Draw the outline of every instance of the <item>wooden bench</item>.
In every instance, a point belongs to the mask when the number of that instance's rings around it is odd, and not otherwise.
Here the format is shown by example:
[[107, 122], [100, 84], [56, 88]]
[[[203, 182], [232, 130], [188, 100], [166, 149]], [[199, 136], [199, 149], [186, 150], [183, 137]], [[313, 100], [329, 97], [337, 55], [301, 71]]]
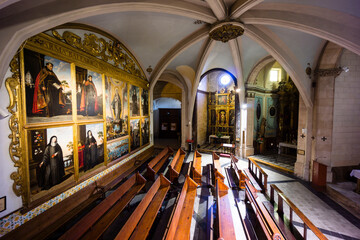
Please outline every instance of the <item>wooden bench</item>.
[[218, 239], [236, 239], [236, 238], [233, 221], [232, 216], [229, 199], [228, 198], [228, 190], [229, 188], [224, 184], [223, 180], [218, 177], [217, 176], [215, 185], [216, 191], [216, 202], [217, 210], [216, 214], [218, 222]]
[[150, 161], [147, 165], [146, 177], [148, 180], [155, 181], [155, 176], [156, 174], [161, 168], [167, 160], [169, 157], [169, 156], [173, 154], [173, 150], [169, 147], [166, 147], [154, 158]]
[[223, 174], [222, 173], [221, 169], [220, 158], [217, 154], [213, 152], [212, 156], [213, 160], [213, 166], [214, 178], [215, 182], [218, 177], [219, 177], [223, 182], [225, 178]]
[[200, 153], [197, 151], [195, 151], [192, 166], [192, 175], [194, 180], [197, 184], [201, 184], [202, 173], [201, 158], [202, 157]]
[[255, 180], [259, 185], [261, 188], [263, 193], [267, 194], [267, 180], [268, 176], [265, 172], [256, 162], [253, 158], [249, 157], [248, 160], [248, 168], [251, 174], [255, 179]]
[[244, 172], [238, 167], [237, 162], [238, 164], [238, 160], [232, 153], [231, 155], [231, 163], [235, 171], [237, 178], [238, 176], [239, 183], [238, 187], [241, 189], [245, 189], [245, 179], [247, 179], [248, 178]]
[[170, 188], [171, 182], [166, 178], [161, 173], [149, 190], [145, 196], [134, 211], [120, 231], [117, 235], [115, 239], [119, 240], [130, 239], [146, 239], [159, 210], [167, 193]]
[[246, 187], [245, 201], [250, 201], [251, 205], [262, 228], [267, 239], [273, 239], [282, 240], [286, 239], [274, 220], [265, 207], [262, 202], [258, 199], [256, 190], [254, 188], [250, 182], [246, 179], [245, 187]]
[[307, 237], [307, 229], [309, 229], [321, 240], [325, 240], [327, 239], [321, 231], [303, 214], [292, 202], [275, 184], [271, 184], [270, 187], [270, 203], [274, 205], [275, 202], [274, 193], [276, 190], [278, 198], [277, 207], [277, 211], [281, 217], [282, 216], [284, 215], [283, 208], [283, 203], [285, 202], [289, 206], [290, 212], [289, 221], [290, 227], [294, 228], [293, 223], [293, 211], [303, 222], [304, 231], [303, 234], [303, 238], [306, 239]]
[[190, 231], [191, 223], [193, 212], [195, 198], [198, 184], [194, 181], [188, 176], [186, 176], [186, 179], [176, 205], [175, 210], [172, 215], [169, 227], [163, 239], [170, 240], [177, 239], [181, 240], [182, 239], [190, 239]]
[[122, 211], [125, 207], [141, 189], [145, 186], [146, 180], [137, 172], [112, 193], [104, 200], [98, 205], [94, 208], [63, 235], [60, 239], [78, 239], [82, 236], [82, 239], [96, 239], [100, 237], [103, 233], [117, 217]]
[[185, 151], [180, 148], [179, 148], [169, 167], [168, 166], [169, 173], [169, 177], [171, 182], [172, 182], [179, 177], [180, 171], [186, 154]]

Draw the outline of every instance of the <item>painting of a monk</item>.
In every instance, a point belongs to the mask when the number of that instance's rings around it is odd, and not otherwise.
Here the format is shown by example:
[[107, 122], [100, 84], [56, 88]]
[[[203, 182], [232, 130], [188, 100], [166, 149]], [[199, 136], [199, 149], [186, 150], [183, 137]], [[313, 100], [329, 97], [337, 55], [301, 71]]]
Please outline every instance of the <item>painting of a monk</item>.
[[35, 83], [32, 111], [33, 114], [41, 114], [45, 113], [49, 117], [63, 114], [62, 111], [65, 106], [65, 96], [63, 93], [63, 88], [61, 83], [53, 71], [53, 63], [48, 62], [44, 68], [40, 71], [36, 78]]
[[83, 115], [88, 116], [94, 116], [97, 114], [98, 110], [97, 91], [91, 75], [89, 75], [87, 79], [83, 81], [81, 96], [80, 111], [83, 112]]

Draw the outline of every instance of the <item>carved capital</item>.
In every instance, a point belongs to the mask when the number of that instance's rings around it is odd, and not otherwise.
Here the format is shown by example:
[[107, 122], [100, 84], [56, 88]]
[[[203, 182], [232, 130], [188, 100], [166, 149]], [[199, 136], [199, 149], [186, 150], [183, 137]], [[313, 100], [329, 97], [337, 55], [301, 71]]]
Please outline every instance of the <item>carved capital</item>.
[[326, 77], [331, 76], [336, 77], [344, 70], [340, 67], [336, 68], [328, 69], [316, 69], [314, 72], [314, 76], [317, 77]]

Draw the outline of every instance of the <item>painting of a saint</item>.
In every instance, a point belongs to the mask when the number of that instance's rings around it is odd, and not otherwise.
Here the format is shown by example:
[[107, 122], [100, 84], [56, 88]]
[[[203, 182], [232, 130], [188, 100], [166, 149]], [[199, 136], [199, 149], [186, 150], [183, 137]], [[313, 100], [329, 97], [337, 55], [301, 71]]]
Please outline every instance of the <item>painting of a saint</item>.
[[60, 127], [54, 128], [32, 130], [28, 132], [29, 146], [29, 164], [30, 186], [31, 194], [35, 195], [36, 194], [43, 190], [49, 190], [54, 186], [66, 181], [72, 181], [68, 178], [74, 173], [73, 166], [73, 143], [72, 139], [73, 129], [72, 127]]
[[76, 78], [77, 106], [78, 118], [79, 120], [98, 119], [102, 119], [103, 105], [103, 98], [102, 79], [102, 75], [98, 73], [85, 69], [76, 66]]
[[128, 122], [127, 124], [128, 116], [127, 91], [127, 83], [118, 80], [110, 77], [106, 77], [105, 85], [106, 87], [105, 102], [106, 100], [106, 118], [107, 136], [107, 140], [112, 140], [124, 136], [128, 134]]
[[103, 142], [104, 140], [103, 127], [103, 123], [98, 123], [100, 124], [96, 124], [82, 125], [78, 126], [78, 145], [79, 169], [84, 172], [88, 171], [98, 165], [104, 161], [104, 146]]
[[130, 93], [129, 91], [130, 97], [130, 116], [132, 117], [141, 115], [140, 114], [140, 110], [139, 93], [139, 88], [135, 86], [131, 86], [130, 89]]
[[24, 75], [26, 98], [26, 102], [27, 122], [29, 123], [46, 122], [71, 120], [72, 107], [71, 100], [71, 77], [70, 64], [54, 58], [47, 56], [25, 49], [24, 52], [24, 57], [25, 77]]
[[142, 132], [141, 130], [142, 136], [142, 145], [144, 145], [148, 143], [149, 143], [149, 118], [144, 118], [146, 119], [142, 119], [141, 126]]
[[142, 116], [147, 116], [149, 115], [149, 111], [148, 96], [148, 90], [143, 89], [142, 91], [141, 100], [142, 112]]
[[138, 119], [133, 119], [135, 120], [130, 120], [130, 137], [131, 149], [132, 151], [140, 147], [140, 120]]
[[89, 116], [95, 116], [97, 113], [99, 109], [98, 110], [98, 105], [97, 92], [96, 87], [92, 79], [92, 75], [89, 75], [87, 79], [83, 81], [83, 85], [81, 91], [81, 97], [80, 110], [84, 115]]

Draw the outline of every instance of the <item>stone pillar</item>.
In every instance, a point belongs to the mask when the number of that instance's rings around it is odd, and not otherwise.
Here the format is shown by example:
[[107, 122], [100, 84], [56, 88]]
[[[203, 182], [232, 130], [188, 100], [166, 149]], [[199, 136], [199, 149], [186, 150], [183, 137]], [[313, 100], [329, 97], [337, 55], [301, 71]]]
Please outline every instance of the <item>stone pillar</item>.
[[309, 181], [310, 179], [310, 165], [311, 159], [312, 125], [312, 108], [306, 108], [305, 104], [300, 95], [299, 97], [298, 125], [297, 142], [297, 160], [295, 164], [295, 170], [294, 168], [295, 175], [304, 180]]
[[254, 100], [255, 94], [253, 93], [249, 93], [247, 99], [246, 97], [247, 111], [247, 121], [246, 134], [246, 139], [245, 144], [246, 142], [245, 152], [245, 156], [249, 156], [254, 154], [253, 138], [254, 124], [255, 103], [255, 98]]

